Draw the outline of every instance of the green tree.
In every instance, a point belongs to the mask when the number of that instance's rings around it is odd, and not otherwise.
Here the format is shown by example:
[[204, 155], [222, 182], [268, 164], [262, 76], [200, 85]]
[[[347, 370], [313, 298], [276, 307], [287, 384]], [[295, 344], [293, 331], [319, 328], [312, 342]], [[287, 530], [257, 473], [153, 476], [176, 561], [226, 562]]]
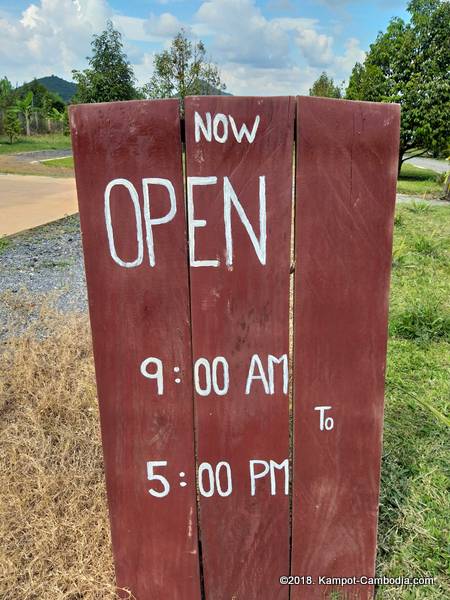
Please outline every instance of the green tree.
[[6, 111], [4, 119], [4, 130], [9, 139], [9, 142], [11, 145], [20, 134], [20, 123], [16, 112], [10, 109]]
[[82, 71], [72, 70], [73, 77], [78, 86], [78, 90], [73, 102], [89, 103], [118, 101], [135, 99], [141, 96], [135, 86], [135, 79], [132, 67], [123, 49], [122, 37], [119, 31], [114, 28], [112, 22], [108, 20], [106, 29], [100, 34], [93, 37], [92, 45], [92, 56], [87, 58], [90, 67]]
[[6, 111], [14, 104], [14, 91], [13, 87], [11, 83], [7, 78], [8, 77], [3, 77], [0, 81], [0, 126], [2, 125], [6, 115]]
[[413, 156], [429, 153], [437, 157], [444, 151], [450, 141], [450, 2], [446, 0], [411, 0], [408, 5], [408, 10], [411, 16], [410, 22], [406, 23], [400, 18], [391, 19], [385, 33], [380, 33], [370, 49], [363, 64], [357, 63], [352, 72], [346, 92], [346, 97], [350, 99], [400, 103], [402, 112], [399, 160], [399, 170], [404, 161]]
[[164, 51], [156, 55], [154, 59], [154, 74], [149, 82], [144, 88], [147, 95], [152, 98], [161, 98], [174, 97], [179, 98], [183, 101], [186, 96], [193, 95], [204, 95], [219, 94], [227, 88], [221, 81], [218, 67], [213, 63], [207, 60], [205, 45], [200, 41], [195, 44], [188, 39], [185, 31], [181, 30], [172, 41], [170, 49]]
[[69, 135], [69, 126], [67, 106], [63, 109], [65, 110], [59, 111], [57, 108], [53, 107], [49, 113], [49, 118], [53, 121], [59, 123], [62, 131], [64, 135]]
[[320, 76], [313, 84], [309, 91], [309, 96], [315, 96], [333, 98], [341, 98], [342, 96], [341, 90], [340, 86], [334, 84], [334, 81], [332, 77], [328, 76], [324, 70]]
[[31, 135], [31, 131], [30, 124], [32, 114], [37, 110], [33, 105], [33, 92], [29, 91], [25, 97], [17, 100], [12, 110], [17, 114], [21, 114], [23, 116], [25, 123], [26, 135], [29, 136]]

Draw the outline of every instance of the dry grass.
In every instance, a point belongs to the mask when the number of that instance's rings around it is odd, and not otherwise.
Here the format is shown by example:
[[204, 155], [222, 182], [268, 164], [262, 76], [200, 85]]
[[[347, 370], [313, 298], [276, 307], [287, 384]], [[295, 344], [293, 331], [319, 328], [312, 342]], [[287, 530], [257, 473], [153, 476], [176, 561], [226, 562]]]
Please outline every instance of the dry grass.
[[[87, 318], [80, 315], [63, 316], [44, 307], [37, 321], [26, 329], [14, 325], [0, 355], [0, 590], [1, 600], [45, 600], [116, 599], [106, 504], [97, 405], [90, 336]], [[22, 314], [36, 310], [36, 303], [23, 307]]]

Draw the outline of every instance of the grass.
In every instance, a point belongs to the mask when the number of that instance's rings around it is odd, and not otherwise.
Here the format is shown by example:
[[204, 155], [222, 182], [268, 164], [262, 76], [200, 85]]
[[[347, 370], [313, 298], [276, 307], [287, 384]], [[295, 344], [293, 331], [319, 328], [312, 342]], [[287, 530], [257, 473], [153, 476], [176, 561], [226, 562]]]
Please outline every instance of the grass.
[[0, 237], [0, 254], [7, 248], [8, 248], [11, 242], [10, 241], [7, 237]]
[[[6, 294], [3, 299], [18, 322], [11, 324], [9, 337], [0, 359], [0, 559], [4, 575], [0, 582], [0, 597], [5, 600], [31, 599], [36, 600], [112, 600], [116, 598], [113, 586], [113, 572], [105, 497], [96, 395], [88, 320], [84, 315], [60, 315], [44, 307], [38, 320], [27, 328], [21, 320], [41, 306], [40, 300]], [[412, 588], [380, 587], [376, 598], [383, 600], [443, 600], [450, 597], [448, 538], [450, 506], [449, 481], [449, 438], [450, 386], [448, 367], [450, 360], [449, 312], [450, 292], [450, 207], [427, 206], [426, 210], [402, 204], [396, 214], [390, 321], [377, 571], [378, 576], [435, 576], [435, 585]]]
[[391, 587], [381, 588], [377, 597], [386, 600], [414, 599], [438, 600], [450, 597], [450, 585], [448, 577], [449, 553], [448, 543], [450, 506], [448, 457], [450, 452], [448, 418], [450, 410], [450, 207], [435, 207], [427, 204], [426, 209], [403, 205], [398, 207], [395, 222], [394, 251], [390, 312], [390, 334], [386, 388], [386, 399], [377, 574], [395, 577], [401, 575], [423, 576], [427, 575], [436, 577], [436, 585], [405, 589]]
[[74, 166], [73, 157], [64, 157], [66, 158], [54, 159], [53, 159], [42, 161], [42, 164], [46, 166], [53, 167], [57, 167], [72, 168], [73, 170]]
[[45, 150], [67, 149], [71, 147], [70, 137], [59, 133], [49, 134], [35, 135], [28, 137], [22, 136], [12, 144], [9, 144], [9, 140], [4, 136], [0, 136], [0, 154], [14, 154], [22, 152]]
[[402, 166], [397, 185], [397, 192], [404, 194], [421, 196], [426, 197], [435, 197], [441, 195], [443, 186], [438, 180], [439, 178], [439, 174], [432, 170], [419, 168], [406, 162]]

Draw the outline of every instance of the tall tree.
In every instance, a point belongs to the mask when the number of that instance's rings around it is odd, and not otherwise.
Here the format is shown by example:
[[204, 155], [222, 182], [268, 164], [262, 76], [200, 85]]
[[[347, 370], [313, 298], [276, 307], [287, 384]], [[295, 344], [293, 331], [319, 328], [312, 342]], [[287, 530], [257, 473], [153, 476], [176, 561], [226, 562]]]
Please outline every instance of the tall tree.
[[6, 113], [9, 108], [14, 104], [14, 91], [13, 87], [11, 83], [5, 75], [0, 81], [0, 126], [3, 127], [4, 125], [4, 121], [6, 117]]
[[320, 76], [313, 84], [309, 91], [309, 96], [315, 96], [333, 98], [341, 98], [342, 96], [341, 90], [340, 86], [334, 84], [334, 80], [324, 71]]
[[410, 22], [406, 23], [400, 18], [391, 19], [385, 33], [380, 33], [370, 49], [363, 64], [357, 63], [352, 72], [346, 92], [346, 97], [350, 99], [400, 103], [402, 109], [399, 166], [413, 156], [430, 152], [434, 156], [440, 155], [448, 145], [450, 138], [450, 2], [446, 0], [411, 0], [408, 5], [408, 10], [411, 16]]
[[208, 60], [206, 56], [206, 50], [203, 42], [194, 43], [189, 40], [185, 31], [181, 30], [174, 38], [169, 49], [157, 54], [154, 59], [154, 74], [145, 88], [147, 95], [152, 98], [178, 97], [182, 100], [189, 95], [204, 95], [219, 94], [227, 88], [221, 80], [218, 68], [215, 64]]
[[107, 21], [106, 29], [100, 34], [94, 36], [91, 43], [92, 49], [92, 56], [87, 58], [90, 67], [82, 71], [72, 70], [73, 77], [78, 85], [78, 91], [73, 101], [77, 102], [88, 103], [118, 101], [135, 99], [140, 96], [136, 86], [136, 82], [132, 68], [123, 49], [122, 37], [119, 31], [115, 29], [111, 21]]
[[16, 112], [10, 109], [9, 108], [6, 112], [4, 119], [4, 130], [9, 139], [9, 142], [11, 145], [20, 134], [20, 123]]
[[31, 117], [37, 109], [33, 106], [33, 92], [29, 91], [25, 97], [17, 100], [12, 110], [17, 114], [22, 115], [25, 123], [26, 135], [29, 136], [31, 135], [31, 129], [30, 125]]

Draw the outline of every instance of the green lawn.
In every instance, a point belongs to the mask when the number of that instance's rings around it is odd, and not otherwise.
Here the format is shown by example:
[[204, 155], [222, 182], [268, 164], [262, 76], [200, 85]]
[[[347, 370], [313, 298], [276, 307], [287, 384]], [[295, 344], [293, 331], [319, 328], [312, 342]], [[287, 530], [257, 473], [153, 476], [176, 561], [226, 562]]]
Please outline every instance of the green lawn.
[[426, 169], [422, 169], [414, 166], [407, 162], [403, 164], [397, 186], [397, 192], [400, 193], [427, 197], [432, 196], [439, 196], [442, 192], [443, 184], [437, 181], [438, 174], [434, 171]]
[[448, 419], [450, 404], [450, 207], [436, 207], [423, 203], [397, 207], [395, 231], [390, 313], [390, 336], [388, 358], [385, 420], [377, 574], [389, 576], [436, 576], [436, 585], [411, 588], [382, 587], [377, 597], [386, 600], [437, 600], [450, 598], [449, 557], [450, 474], [449, 470], [450, 432]]
[[56, 159], [46, 160], [41, 163], [45, 165], [45, 166], [58, 167], [73, 168], [74, 166], [73, 157], [65, 157], [67, 158]]
[[57, 134], [34, 135], [29, 137], [21, 136], [17, 141], [10, 145], [6, 136], [0, 136], [0, 154], [13, 154], [22, 152], [42, 150], [63, 149], [67, 149], [71, 148], [71, 144], [70, 137], [59, 133]]

